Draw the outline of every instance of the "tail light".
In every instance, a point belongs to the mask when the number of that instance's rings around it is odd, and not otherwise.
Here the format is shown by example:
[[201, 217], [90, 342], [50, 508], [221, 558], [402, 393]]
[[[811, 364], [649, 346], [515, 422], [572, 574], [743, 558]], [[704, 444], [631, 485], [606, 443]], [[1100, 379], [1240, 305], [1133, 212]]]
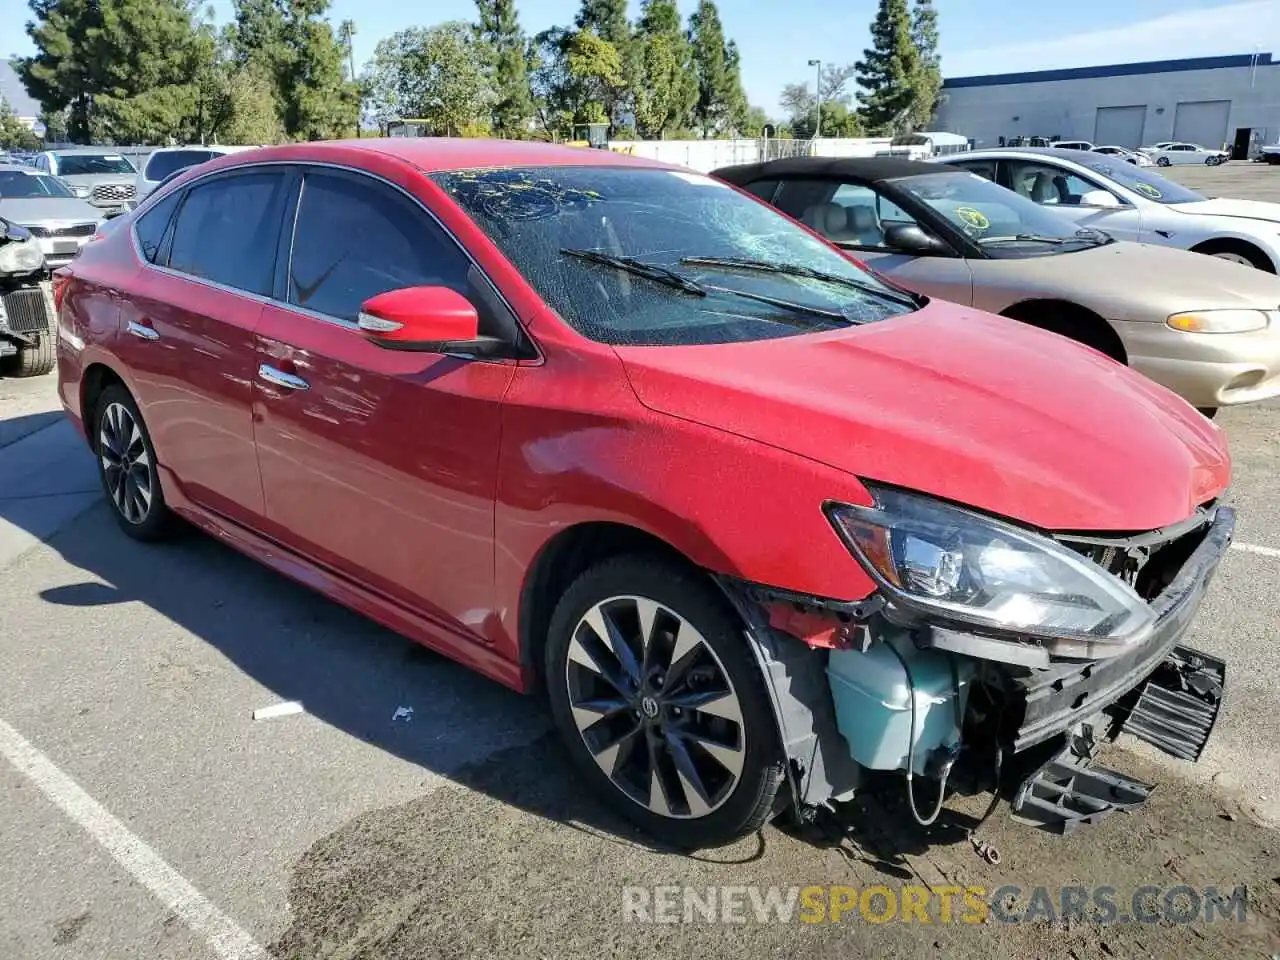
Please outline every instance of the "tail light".
[[64, 267], [54, 271], [52, 275], [52, 290], [55, 308], [60, 313], [63, 300], [71, 279], [71, 273]]

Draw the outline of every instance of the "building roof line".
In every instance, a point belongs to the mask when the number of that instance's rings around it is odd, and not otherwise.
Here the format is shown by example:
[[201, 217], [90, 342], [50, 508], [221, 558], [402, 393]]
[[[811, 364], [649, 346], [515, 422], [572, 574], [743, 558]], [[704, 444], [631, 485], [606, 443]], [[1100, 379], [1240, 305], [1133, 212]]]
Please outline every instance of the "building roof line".
[[951, 89], [1067, 80], [1118, 77], [1228, 68], [1276, 65], [1271, 53], [1260, 53], [1167, 60], [1036, 71], [949, 78], [944, 80], [943, 89]]

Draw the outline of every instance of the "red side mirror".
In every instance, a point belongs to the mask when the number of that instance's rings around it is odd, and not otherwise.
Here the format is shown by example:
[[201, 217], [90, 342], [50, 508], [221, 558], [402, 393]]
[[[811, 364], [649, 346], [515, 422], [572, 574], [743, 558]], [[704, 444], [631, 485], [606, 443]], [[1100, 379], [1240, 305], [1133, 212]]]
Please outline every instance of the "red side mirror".
[[359, 327], [373, 343], [391, 349], [439, 353], [456, 352], [489, 352], [478, 348], [493, 339], [479, 337], [479, 320], [476, 308], [470, 301], [452, 289], [441, 286], [421, 286], [397, 289], [378, 294], [363, 303], [359, 316]]

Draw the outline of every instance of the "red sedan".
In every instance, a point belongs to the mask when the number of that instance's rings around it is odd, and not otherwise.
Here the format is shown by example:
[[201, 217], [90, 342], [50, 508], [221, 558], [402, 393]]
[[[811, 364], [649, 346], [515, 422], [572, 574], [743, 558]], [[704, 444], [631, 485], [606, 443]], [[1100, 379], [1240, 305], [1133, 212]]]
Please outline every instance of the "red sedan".
[[398, 138], [256, 149], [195, 167], [157, 190], [118, 228], [91, 242], [57, 279], [59, 383], [63, 404], [99, 461], [104, 490], [125, 533], [146, 541], [170, 533], [179, 517], [281, 572], [519, 691], [546, 690], [555, 720], [588, 779], [660, 840], [686, 847], [728, 842], [779, 812], [839, 803], [874, 769], [902, 771], [919, 820], [912, 778], [931, 780], [940, 805], [952, 767], [1063, 740], [1084, 720], [1177, 663], [1178, 644], [1231, 533], [1233, 513], [1217, 504], [1230, 468], [1220, 432], [1180, 399], [1097, 353], [1026, 326], [896, 289], [766, 204], [702, 175], [600, 151], [517, 143]]

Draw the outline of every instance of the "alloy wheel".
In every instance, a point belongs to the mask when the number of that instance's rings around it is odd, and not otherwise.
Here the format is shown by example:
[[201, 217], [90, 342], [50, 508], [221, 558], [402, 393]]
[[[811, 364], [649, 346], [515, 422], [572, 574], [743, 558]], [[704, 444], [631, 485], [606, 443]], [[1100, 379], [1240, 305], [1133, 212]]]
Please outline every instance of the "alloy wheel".
[[114, 401], [106, 407], [101, 418], [99, 441], [99, 455], [107, 490], [121, 516], [132, 525], [142, 524], [147, 518], [152, 506], [154, 477], [151, 455], [142, 431], [133, 414], [125, 405]]
[[1255, 266], [1248, 257], [1238, 253], [1226, 251], [1211, 254], [1217, 258], [1251, 267]]
[[567, 690], [574, 721], [588, 751], [611, 782], [631, 800], [659, 816], [680, 819], [704, 817], [725, 803], [742, 777], [745, 755], [744, 728], [741, 704], [723, 663], [698, 630], [675, 612], [648, 598], [624, 595], [605, 600], [590, 608], [574, 628], [565, 665]]

